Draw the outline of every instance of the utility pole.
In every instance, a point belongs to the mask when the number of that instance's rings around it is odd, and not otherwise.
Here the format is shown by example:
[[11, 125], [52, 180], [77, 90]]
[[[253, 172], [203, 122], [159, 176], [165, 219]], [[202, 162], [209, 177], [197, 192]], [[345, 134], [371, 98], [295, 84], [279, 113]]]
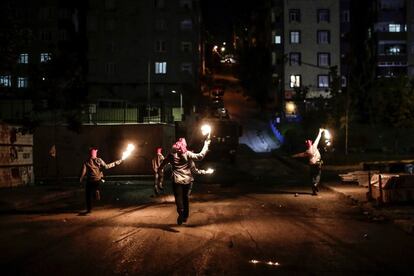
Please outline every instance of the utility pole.
[[151, 60], [148, 60], [147, 75], [148, 75], [147, 78], [147, 118], [148, 122], [150, 121], [150, 117], [151, 101], [151, 66]]

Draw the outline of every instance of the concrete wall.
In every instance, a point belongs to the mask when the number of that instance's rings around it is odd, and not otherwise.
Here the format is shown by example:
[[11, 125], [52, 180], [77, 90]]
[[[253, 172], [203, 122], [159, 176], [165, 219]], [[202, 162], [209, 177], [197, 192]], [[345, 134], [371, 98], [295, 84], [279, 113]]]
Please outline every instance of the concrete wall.
[[111, 162], [120, 159], [123, 151], [126, 147], [127, 143], [133, 143], [136, 148], [130, 158], [125, 160], [123, 164], [110, 170], [106, 171], [105, 175], [123, 175], [152, 174], [151, 161], [156, 147], [163, 147], [163, 153], [167, 154], [175, 138], [175, 129], [173, 125], [157, 124], [138, 124], [136, 125], [85, 125], [79, 134], [70, 131], [64, 126], [59, 126], [55, 128], [52, 126], [44, 126], [37, 129], [34, 134], [34, 166], [35, 174], [37, 179], [45, 179], [54, 178], [58, 175], [60, 178], [65, 177], [75, 177], [79, 176], [82, 164], [88, 157], [88, 149], [91, 145], [95, 145], [99, 147], [98, 155], [106, 162]]
[[33, 166], [33, 135], [22, 131], [21, 126], [13, 126], [2, 123], [0, 123], [0, 187], [9, 187], [20, 186], [34, 183]]

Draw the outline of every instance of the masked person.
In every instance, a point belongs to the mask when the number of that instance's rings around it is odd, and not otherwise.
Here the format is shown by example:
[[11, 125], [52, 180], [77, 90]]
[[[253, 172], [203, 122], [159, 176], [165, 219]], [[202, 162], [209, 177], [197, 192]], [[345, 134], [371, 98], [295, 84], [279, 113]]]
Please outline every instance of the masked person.
[[318, 145], [321, 137], [321, 135], [324, 129], [319, 129], [319, 132], [314, 142], [310, 140], [305, 141], [307, 147], [306, 151], [292, 155], [292, 157], [304, 157], [309, 159], [310, 177], [312, 188], [312, 195], [316, 195], [319, 190], [318, 187], [320, 181], [321, 175], [321, 170], [322, 164], [321, 155], [318, 149]]
[[198, 161], [203, 159], [207, 153], [210, 142], [210, 136], [208, 136], [201, 151], [197, 153], [187, 150], [187, 144], [185, 138], [181, 138], [173, 145], [172, 150], [163, 161], [158, 169], [159, 174], [166, 164], [171, 164], [173, 189], [178, 216], [177, 221], [178, 226], [187, 221], [189, 214], [189, 199], [188, 194], [190, 187], [190, 185], [194, 180], [192, 173], [193, 160]]
[[159, 169], [160, 165], [165, 158], [164, 157], [162, 154], [162, 148], [157, 148], [156, 150], [156, 154], [152, 160], [152, 166], [154, 174], [155, 179], [154, 180], [154, 191], [155, 195], [159, 195], [162, 190], [164, 189], [163, 184], [163, 178], [164, 172], [162, 169], [159, 174], [158, 171], [158, 167]]
[[92, 209], [92, 196], [94, 195], [96, 200], [100, 200], [100, 185], [103, 181], [103, 170], [112, 168], [122, 163], [122, 160], [120, 160], [107, 164], [100, 158], [97, 157], [98, 150], [96, 146], [89, 149], [89, 157], [83, 164], [80, 179], [81, 184], [85, 176], [87, 181], [85, 186], [86, 208], [86, 213], [90, 213]]

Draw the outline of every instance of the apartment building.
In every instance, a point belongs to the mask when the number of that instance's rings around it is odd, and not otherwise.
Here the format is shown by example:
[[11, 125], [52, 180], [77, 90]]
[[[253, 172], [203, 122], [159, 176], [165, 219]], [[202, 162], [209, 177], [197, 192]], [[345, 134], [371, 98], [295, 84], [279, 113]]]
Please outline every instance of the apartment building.
[[37, 2], [18, 0], [5, 0], [0, 13], [2, 23], [0, 27], [3, 42], [0, 70], [0, 99], [32, 99], [41, 95], [49, 79], [49, 64], [59, 57], [68, 56], [76, 54], [80, 57], [85, 45], [82, 30], [82, 18], [83, 6], [82, 1], [45, 0]]
[[414, 69], [413, 65], [414, 53], [414, 21], [413, 17], [414, 9], [414, 2], [409, 0], [378, 0], [374, 2], [375, 22], [373, 22], [373, 37], [375, 42], [376, 64], [378, 77], [393, 77], [403, 75], [414, 76]]
[[317, 0], [313, 1], [299, 0], [273, 0], [271, 14], [272, 36], [272, 56], [273, 78], [279, 101], [280, 111], [289, 119], [296, 119], [300, 109], [305, 110], [312, 107], [313, 99], [321, 97], [330, 97], [330, 68], [335, 66], [342, 81], [342, 86], [346, 87], [347, 79], [347, 70], [346, 61], [348, 57], [349, 47], [350, 15], [350, 0]]
[[180, 112], [199, 89], [200, 47], [200, 12], [199, 1], [185, 0], [144, 0], [140, 1], [90, 0], [87, 18], [88, 58], [88, 82], [91, 101], [95, 101], [98, 107], [119, 106], [139, 104], [145, 104], [146, 112], [150, 111], [157, 119], [163, 121], [165, 117], [169, 118], [175, 110], [175, 118], [182, 117], [176, 112]]

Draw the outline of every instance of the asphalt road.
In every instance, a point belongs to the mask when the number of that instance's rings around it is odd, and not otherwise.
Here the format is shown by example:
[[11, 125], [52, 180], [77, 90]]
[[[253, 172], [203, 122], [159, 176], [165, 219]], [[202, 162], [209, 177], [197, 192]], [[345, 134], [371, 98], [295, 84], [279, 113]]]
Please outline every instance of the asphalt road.
[[254, 275], [297, 275], [410, 274], [414, 249], [414, 237], [405, 234], [391, 224], [383, 221], [376, 221], [366, 217], [360, 209], [332, 192], [324, 190], [317, 197], [309, 195], [309, 189], [299, 183], [287, 185], [275, 182], [264, 185], [258, 182], [228, 185], [211, 184], [199, 184], [191, 199], [191, 214], [187, 225], [176, 226], [176, 214], [172, 196], [168, 194], [159, 198], [150, 198], [151, 185], [107, 185], [103, 192], [103, 199], [89, 216], [79, 216], [77, 212], [83, 208], [82, 198], [74, 198], [48, 206], [39, 206], [21, 214], [2, 215], [0, 222], [1, 275]]

